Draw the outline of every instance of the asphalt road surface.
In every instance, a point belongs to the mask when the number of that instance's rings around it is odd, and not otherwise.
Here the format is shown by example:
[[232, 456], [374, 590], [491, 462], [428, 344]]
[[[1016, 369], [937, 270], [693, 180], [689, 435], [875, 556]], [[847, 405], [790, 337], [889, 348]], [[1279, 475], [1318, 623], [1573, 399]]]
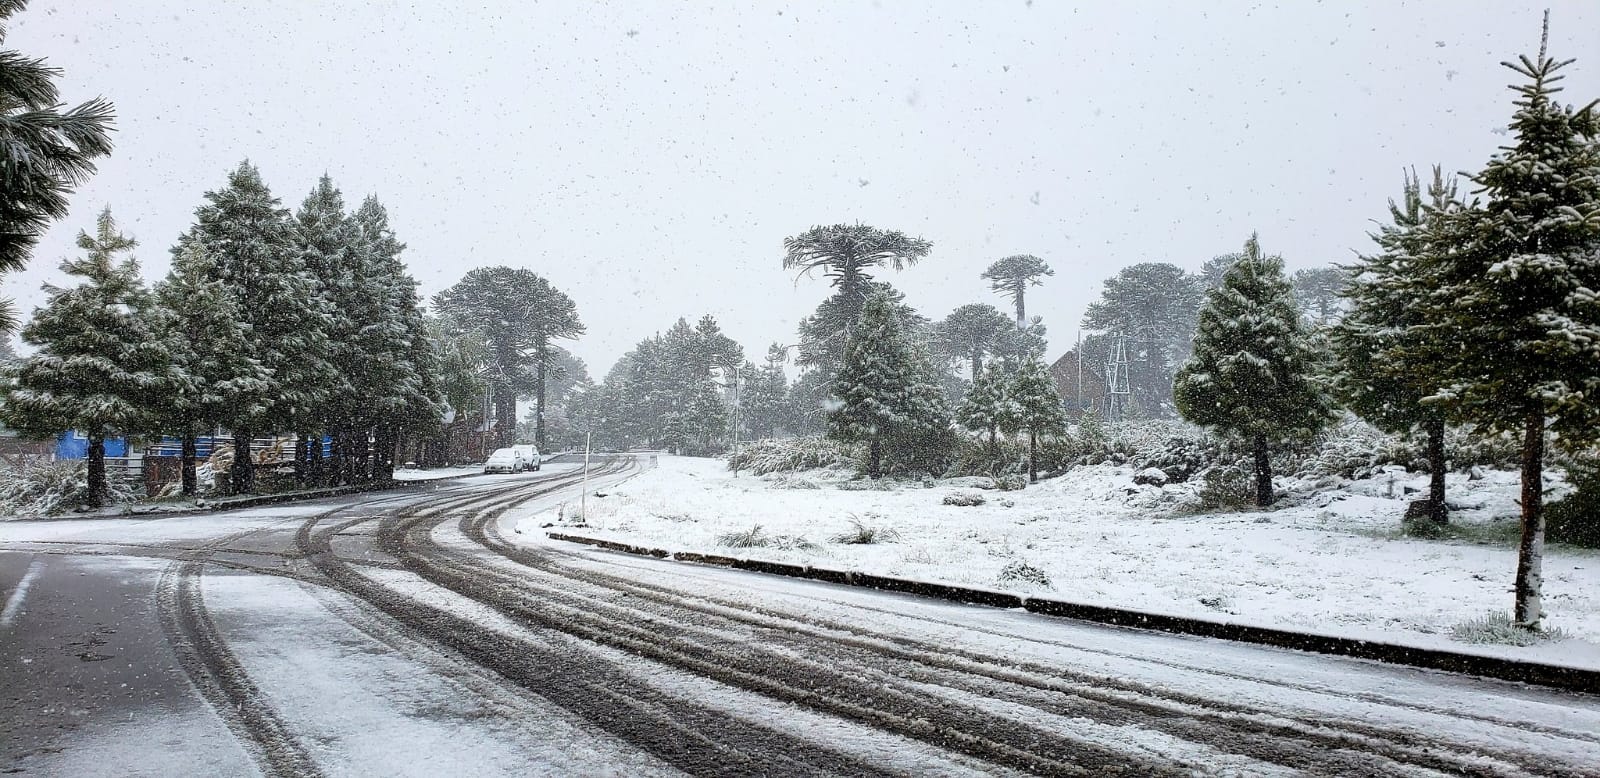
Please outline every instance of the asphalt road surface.
[[[476, 477], [385, 493], [200, 516], [0, 523], [0, 772], [36, 775], [954, 775], [1033, 774], [1066, 775], [1600, 775], [1600, 698], [1348, 659], [1083, 624], [1022, 613], [608, 553], [517, 532], [517, 519], [577, 498], [575, 467], [554, 465], [539, 473]], [[638, 463], [622, 457], [601, 463], [591, 485], [602, 490], [636, 471]]]

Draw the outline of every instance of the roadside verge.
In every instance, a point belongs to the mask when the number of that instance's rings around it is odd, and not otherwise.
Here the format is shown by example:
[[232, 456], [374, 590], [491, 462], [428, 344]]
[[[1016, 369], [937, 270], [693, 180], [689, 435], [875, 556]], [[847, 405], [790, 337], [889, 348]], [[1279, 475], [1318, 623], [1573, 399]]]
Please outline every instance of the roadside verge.
[[549, 539], [583, 544], [625, 553], [910, 594], [964, 603], [1014, 609], [1119, 627], [1152, 630], [1235, 641], [1539, 685], [1600, 695], [1600, 671], [1467, 653], [1332, 636], [1079, 603], [1049, 598], [1024, 596], [1006, 592], [820, 567], [689, 552], [678, 552], [556, 532], [546, 532]]

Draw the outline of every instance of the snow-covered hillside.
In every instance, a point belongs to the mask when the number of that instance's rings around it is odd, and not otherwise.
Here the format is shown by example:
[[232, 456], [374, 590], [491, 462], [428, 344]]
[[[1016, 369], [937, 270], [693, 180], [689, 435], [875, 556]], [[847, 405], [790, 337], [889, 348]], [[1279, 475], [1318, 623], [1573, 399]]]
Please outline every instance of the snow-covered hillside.
[[[1530, 647], [1470, 646], [1451, 638], [1452, 627], [1491, 611], [1508, 612], [1515, 564], [1516, 474], [1490, 471], [1477, 480], [1452, 475], [1448, 481], [1456, 531], [1446, 540], [1404, 536], [1400, 522], [1410, 490], [1426, 490], [1426, 477], [1399, 473], [1335, 485], [1280, 481], [1291, 492], [1274, 511], [1181, 516], [1174, 511], [1197, 487], [1135, 485], [1133, 469], [1108, 465], [1081, 467], [1018, 492], [983, 489], [982, 479], [877, 484], [836, 469], [760, 477], [731, 474], [721, 460], [661, 457], [659, 467], [589, 501], [588, 528], [562, 530], [663, 548], [763, 558], [1041, 594], [1062, 599], [1409, 644], [1475, 650], [1600, 667], [1600, 552], [1552, 546], [1545, 559], [1547, 624], [1571, 638]], [[575, 524], [576, 505], [546, 512], [523, 519], [524, 536], [538, 536], [543, 523]], [[842, 543], [863, 528], [878, 530], [877, 543]], [[950, 495], [983, 499], [976, 507], [944, 504]], [[736, 533], [755, 545], [730, 547]], [[1044, 586], [1028, 567], [1049, 580]]]

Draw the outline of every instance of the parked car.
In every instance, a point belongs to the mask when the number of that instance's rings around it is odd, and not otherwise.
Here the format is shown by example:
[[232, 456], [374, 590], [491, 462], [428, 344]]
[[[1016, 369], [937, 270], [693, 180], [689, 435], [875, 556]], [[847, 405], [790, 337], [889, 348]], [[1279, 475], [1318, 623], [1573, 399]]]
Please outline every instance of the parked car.
[[522, 456], [526, 469], [536, 471], [541, 470], [541, 461], [540, 454], [535, 446], [527, 444], [519, 444], [510, 447]]
[[484, 466], [484, 473], [520, 473], [526, 468], [526, 464], [521, 454], [514, 449], [509, 447], [495, 450], [486, 460]]

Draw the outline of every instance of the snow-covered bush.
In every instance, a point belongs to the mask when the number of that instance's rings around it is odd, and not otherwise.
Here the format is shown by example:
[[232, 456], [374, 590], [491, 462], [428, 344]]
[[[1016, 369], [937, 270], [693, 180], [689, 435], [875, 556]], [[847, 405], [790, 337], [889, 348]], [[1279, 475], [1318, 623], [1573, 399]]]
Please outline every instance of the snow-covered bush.
[[857, 456], [852, 447], [820, 436], [809, 436], [796, 438], [759, 440], [745, 444], [728, 458], [729, 469], [736, 471], [748, 470], [758, 475], [780, 472], [794, 472], [852, 464]]
[[750, 529], [719, 534], [716, 539], [717, 544], [733, 548], [750, 548], [765, 547], [772, 544], [773, 539], [767, 535], [760, 525], [753, 525]]
[[[996, 476], [1020, 472], [1026, 467], [1027, 446], [1025, 441], [1016, 441], [1004, 438], [999, 439], [995, 445], [991, 445], [986, 435], [959, 435], [953, 452], [952, 461], [944, 476], [948, 478], [971, 476]], [[1045, 456], [1041, 456], [1040, 465], [1046, 468]]]
[[1141, 470], [1154, 468], [1163, 472], [1170, 483], [1181, 483], [1224, 460], [1228, 448], [1226, 443], [1198, 427], [1175, 422], [1146, 422], [1129, 426], [1125, 446], [1130, 449], [1129, 463]]
[[[18, 467], [0, 469], [0, 513], [11, 515], [54, 515], [83, 505], [88, 501], [89, 493], [86, 461], [80, 460], [49, 461], [41, 459], [24, 460]], [[106, 502], [111, 505], [136, 500], [138, 495], [114, 478], [109, 478], [107, 488]]]
[[1237, 462], [1211, 466], [1201, 474], [1201, 486], [1189, 507], [1196, 511], [1239, 510], [1253, 503], [1255, 495], [1253, 481], [1253, 469], [1248, 462]]
[[1410, 467], [1412, 454], [1400, 440], [1353, 416], [1347, 416], [1323, 432], [1312, 444], [1287, 451], [1281, 458], [1289, 461], [1282, 462], [1283, 470], [1304, 477], [1325, 477], [1332, 476], [1349, 479], [1369, 478], [1385, 465], [1398, 464]]
[[954, 492], [946, 495], [943, 499], [942, 504], [949, 506], [968, 507], [974, 507], [983, 505], [986, 501], [983, 495], [973, 492]]
[[1490, 611], [1480, 618], [1463, 621], [1452, 626], [1450, 632], [1452, 639], [1466, 643], [1507, 645], [1525, 647], [1548, 641], [1558, 641], [1566, 639], [1567, 635], [1560, 629], [1529, 630], [1516, 625], [1511, 616], [1504, 612]]
[[[899, 533], [891, 528], [867, 525], [860, 517], [851, 516], [850, 521], [851, 529], [832, 537], [830, 541], [840, 544], [856, 545], [898, 541], [900, 537]], [[868, 514], [868, 518], [882, 518], [872, 514]]]
[[1001, 585], [1011, 585], [1024, 584], [1049, 589], [1053, 589], [1052, 581], [1045, 572], [1038, 568], [1020, 560], [1014, 560], [1005, 565], [997, 575], [997, 579]]
[[1028, 482], [1026, 477], [1018, 472], [1001, 476], [994, 478], [994, 485], [997, 490], [1004, 491], [1019, 491], [1025, 489]]

